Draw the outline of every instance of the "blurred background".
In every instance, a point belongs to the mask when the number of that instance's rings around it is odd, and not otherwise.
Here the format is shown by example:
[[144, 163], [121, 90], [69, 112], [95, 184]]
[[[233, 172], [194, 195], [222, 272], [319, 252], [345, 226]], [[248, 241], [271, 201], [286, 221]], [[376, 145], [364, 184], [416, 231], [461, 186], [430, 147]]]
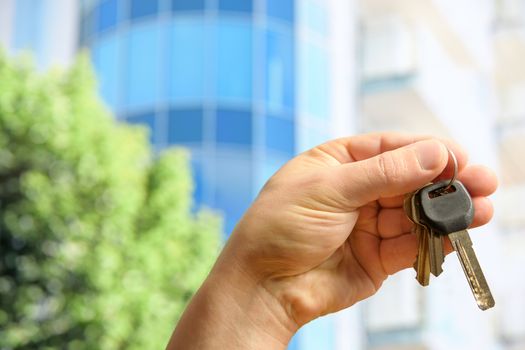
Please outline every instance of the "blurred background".
[[389, 278], [376, 296], [347, 310], [317, 320], [303, 327], [288, 348], [295, 350], [348, 349], [525, 349], [525, 213], [521, 204], [525, 194], [525, 92], [525, 0], [103, 0], [0, 0], [0, 43], [10, 55], [30, 50], [40, 71], [55, 66], [70, 66], [79, 52], [87, 48], [98, 78], [100, 95], [118, 121], [148, 126], [151, 143], [156, 153], [174, 144], [190, 149], [195, 208], [208, 207], [224, 215], [224, 240], [270, 175], [293, 156], [330, 138], [372, 131], [393, 130], [422, 133], [457, 139], [470, 153], [472, 162], [495, 168], [502, 182], [494, 198], [496, 217], [491, 224], [471, 231], [475, 248], [496, 300], [496, 307], [483, 313], [477, 308], [456, 256], [447, 257], [443, 274], [424, 289], [417, 284], [411, 269]]

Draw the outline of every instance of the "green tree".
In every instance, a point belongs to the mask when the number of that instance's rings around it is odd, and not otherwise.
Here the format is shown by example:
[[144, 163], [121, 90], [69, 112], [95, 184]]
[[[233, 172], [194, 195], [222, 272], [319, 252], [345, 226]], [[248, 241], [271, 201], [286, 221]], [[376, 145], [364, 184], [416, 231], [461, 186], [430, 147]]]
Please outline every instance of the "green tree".
[[0, 349], [159, 349], [165, 346], [172, 330], [185, 305], [209, 270], [218, 250], [221, 226], [220, 218], [209, 212], [192, 213], [192, 184], [186, 151], [173, 149], [154, 156], [148, 144], [146, 129], [117, 123], [97, 96], [95, 80], [86, 58], [81, 58], [69, 71], [52, 71], [39, 75], [25, 59], [10, 60], [0, 51]]

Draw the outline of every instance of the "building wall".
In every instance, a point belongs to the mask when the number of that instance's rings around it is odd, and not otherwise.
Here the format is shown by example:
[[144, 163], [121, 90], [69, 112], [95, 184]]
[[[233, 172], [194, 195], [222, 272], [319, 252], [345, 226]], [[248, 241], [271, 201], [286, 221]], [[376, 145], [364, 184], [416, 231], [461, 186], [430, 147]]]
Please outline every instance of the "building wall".
[[513, 277], [521, 275], [520, 268], [525, 262], [523, 251], [525, 250], [525, 215], [519, 204], [525, 191], [525, 167], [523, 163], [525, 152], [525, 69], [523, 63], [525, 59], [525, 0], [500, 0], [495, 2], [494, 49], [495, 72], [494, 77], [496, 94], [498, 98], [497, 134], [499, 146], [499, 154], [501, 174], [501, 189], [498, 199], [498, 218], [503, 234], [503, 255], [501, 289], [506, 297], [500, 302], [501, 318], [497, 326], [498, 334], [510, 349], [525, 348], [525, 303], [522, 297], [525, 293], [525, 279]]
[[0, 46], [7, 48], [11, 46], [12, 26], [14, 10], [14, 0], [5, 0], [0, 6]]
[[[362, 49], [363, 71], [361, 103], [362, 108], [363, 130], [391, 129], [422, 133], [454, 139], [464, 146], [471, 156], [470, 161], [498, 169], [497, 138], [495, 123], [498, 112], [494, 77], [493, 1], [436, 1], [396, 2], [379, 1], [362, 1]], [[501, 320], [507, 318], [502, 307], [508, 300], [511, 288], [503, 287], [510, 274], [504, 273], [505, 239], [501, 228], [496, 222], [470, 231], [474, 247], [496, 300], [496, 308], [482, 313], [478, 310], [457, 259], [454, 255], [448, 256], [444, 265], [444, 273], [437, 279], [432, 279], [429, 288], [419, 287], [414, 281], [414, 271], [410, 269], [388, 279], [381, 291], [367, 302], [366, 314], [368, 349], [497, 349], [506, 346], [501, 342], [502, 332]]]

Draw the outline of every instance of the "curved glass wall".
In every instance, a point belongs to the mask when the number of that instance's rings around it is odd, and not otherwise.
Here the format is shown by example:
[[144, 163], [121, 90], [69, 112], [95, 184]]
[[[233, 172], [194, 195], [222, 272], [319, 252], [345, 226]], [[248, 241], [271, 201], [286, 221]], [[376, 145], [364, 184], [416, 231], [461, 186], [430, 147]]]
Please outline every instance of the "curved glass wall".
[[[268, 176], [296, 153], [296, 59], [295, 2], [291, 0], [250, 1], [246, 0], [170, 0], [104, 0], [84, 2], [81, 19], [81, 44], [90, 48], [93, 60], [100, 82], [100, 91], [105, 101], [121, 120], [146, 125], [151, 129], [151, 140], [157, 149], [176, 144], [190, 148], [194, 155], [193, 165], [197, 186], [196, 199], [198, 203], [223, 211], [226, 216], [225, 232], [229, 234], [238, 220]], [[325, 64], [318, 58], [313, 64]], [[311, 79], [320, 78], [315, 72]]]

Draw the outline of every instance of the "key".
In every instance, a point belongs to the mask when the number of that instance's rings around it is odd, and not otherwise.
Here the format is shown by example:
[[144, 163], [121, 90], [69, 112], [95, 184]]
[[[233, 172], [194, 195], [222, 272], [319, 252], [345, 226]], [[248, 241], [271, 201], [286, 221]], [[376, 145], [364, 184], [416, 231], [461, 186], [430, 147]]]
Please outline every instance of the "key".
[[430, 271], [433, 275], [437, 277], [443, 272], [442, 265], [443, 265], [445, 256], [444, 257], [443, 242], [443, 236], [434, 230], [430, 229], [429, 248], [430, 267]]
[[416, 236], [418, 243], [418, 253], [413, 266], [416, 272], [416, 279], [422, 286], [426, 286], [429, 284], [430, 274], [430, 266], [428, 250], [428, 235], [426, 232], [426, 228], [420, 224], [418, 217], [418, 209], [415, 200], [417, 191], [406, 196], [404, 202], [404, 210], [408, 217], [414, 224], [413, 232]]
[[430, 279], [430, 265], [429, 242], [429, 233], [428, 229], [424, 226], [420, 225], [416, 225], [418, 229], [416, 233], [418, 240], [418, 255], [414, 267], [416, 271], [416, 279], [421, 286], [428, 286]]
[[445, 180], [435, 184], [426, 186], [418, 192], [420, 207], [419, 219], [438, 234], [447, 235], [451, 242], [453, 247], [456, 252], [468, 282], [478, 306], [482, 310], [486, 310], [494, 306], [495, 302], [482, 270], [472, 247], [472, 242], [468, 233], [467, 229], [472, 222], [474, 214], [474, 208], [470, 195], [462, 183], [457, 180], [453, 182], [452, 186], [448, 187], [449, 180]]
[[[429, 230], [428, 245], [429, 254], [430, 272], [437, 277], [443, 272], [442, 265], [444, 262], [444, 256], [442, 236], [436, 233], [436, 232], [425, 227], [425, 230]], [[418, 197], [414, 195], [419, 191], [415, 191], [412, 195], [416, 203], [413, 208], [405, 209], [405, 212], [410, 213], [413, 217], [412, 211], [419, 210]], [[421, 222], [417, 221], [420, 226], [424, 226]]]

